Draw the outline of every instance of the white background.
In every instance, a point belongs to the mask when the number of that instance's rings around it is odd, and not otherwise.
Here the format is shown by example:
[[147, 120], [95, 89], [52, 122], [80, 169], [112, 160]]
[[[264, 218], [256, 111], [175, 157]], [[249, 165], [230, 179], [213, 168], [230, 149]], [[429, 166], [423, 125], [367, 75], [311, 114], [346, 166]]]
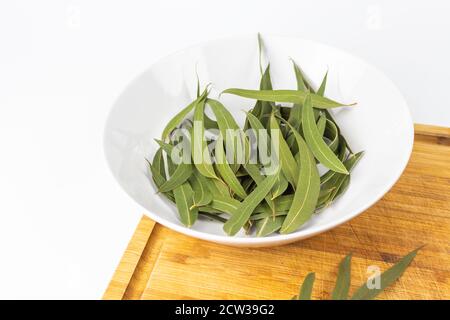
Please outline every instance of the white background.
[[450, 28], [450, 6], [447, 1], [378, 1], [374, 0], [342, 1], [235, 1], [110, 1], [53, 0], [47, 1], [2, 0], [0, 7], [0, 298], [100, 298], [143, 211], [121, 190], [108, 171], [102, 149], [102, 133], [109, 108], [126, 84], [160, 57], [194, 43], [232, 34], [255, 32], [296, 35], [326, 43], [351, 52], [378, 67], [394, 81], [408, 102], [415, 122], [450, 126], [450, 99], [449, 95], [450, 45], [448, 40]]

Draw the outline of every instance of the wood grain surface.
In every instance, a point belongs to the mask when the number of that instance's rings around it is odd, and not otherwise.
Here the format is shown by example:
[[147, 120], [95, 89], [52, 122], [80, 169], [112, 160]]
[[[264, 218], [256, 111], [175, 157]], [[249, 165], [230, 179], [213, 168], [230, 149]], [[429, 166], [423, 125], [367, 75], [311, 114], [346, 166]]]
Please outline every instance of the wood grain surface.
[[234, 248], [191, 238], [167, 229], [144, 216], [141, 221], [104, 295], [103, 299], [289, 299], [297, 292], [299, 284], [309, 272], [316, 271], [316, 280], [313, 295], [313, 299], [328, 299], [334, 286], [338, 263], [349, 252], [353, 253], [351, 293], [368, 278], [367, 267], [376, 265], [383, 271], [405, 254], [421, 245], [425, 246], [399, 281], [380, 295], [379, 299], [450, 299], [450, 128], [417, 125], [413, 153], [406, 170], [394, 187], [378, 202], [364, 213], [343, 225], [309, 239], [283, 246], [268, 248]]

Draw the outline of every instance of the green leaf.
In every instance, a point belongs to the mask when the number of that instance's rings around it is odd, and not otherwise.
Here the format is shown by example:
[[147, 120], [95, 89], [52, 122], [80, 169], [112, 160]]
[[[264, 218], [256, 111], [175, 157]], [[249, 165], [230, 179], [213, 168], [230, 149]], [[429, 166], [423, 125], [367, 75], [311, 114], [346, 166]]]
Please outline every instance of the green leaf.
[[403, 257], [400, 261], [380, 275], [380, 280], [381, 284], [379, 289], [369, 289], [366, 283], [359, 288], [354, 294], [351, 299], [354, 300], [369, 300], [373, 299], [386, 288], [394, 283], [402, 276], [404, 272], [413, 260], [418, 252], [422, 247], [419, 247]]
[[261, 237], [269, 235], [279, 230], [280, 229], [284, 219], [284, 217], [280, 216], [276, 217], [268, 217], [257, 221], [256, 224], [256, 236]]
[[196, 167], [201, 174], [209, 178], [218, 179], [214, 171], [208, 148], [206, 142], [204, 135], [204, 111], [205, 101], [201, 99], [195, 106], [193, 121], [194, 119], [194, 124], [193, 128], [191, 141], [192, 145], [191, 149], [195, 167]]
[[249, 218], [253, 211], [256, 207], [266, 196], [272, 188], [277, 178], [278, 172], [277, 173], [266, 177], [244, 200], [239, 206], [236, 210], [236, 214], [233, 214], [229, 220], [225, 223], [223, 228], [225, 232], [229, 235], [234, 235], [242, 228]]
[[232, 169], [230, 167], [227, 161], [224, 150], [223, 140], [222, 136], [219, 136], [216, 142], [215, 149], [215, 157], [216, 159], [215, 166], [220, 175], [224, 181], [235, 194], [240, 198], [244, 199], [247, 195], [244, 189], [240, 183]]
[[203, 177], [200, 173], [196, 174], [194, 173], [189, 179], [189, 181], [192, 187], [194, 193], [193, 198], [193, 206], [196, 207], [204, 206], [208, 204], [212, 201], [213, 197], [211, 191], [207, 182], [207, 178]]
[[231, 113], [227, 110], [223, 104], [216, 100], [208, 98], [206, 102], [211, 108], [217, 120], [218, 126], [225, 141], [227, 136], [226, 130], [230, 129], [235, 130], [240, 130], [240, 129], [234, 118]]
[[[261, 100], [256, 103], [255, 108], [259, 103], [260, 107], [260, 111], [258, 117], [265, 127], [267, 125], [268, 119], [272, 110], [272, 105], [271, 103], [266, 101]], [[260, 86], [260, 90], [272, 90], [272, 85], [270, 73], [270, 64], [269, 64], [264, 72], [264, 73], [261, 79]]]
[[[326, 118], [326, 116], [325, 115], [326, 123], [324, 133], [325, 137], [329, 139], [330, 140], [329, 145], [328, 143], [330, 149], [335, 153], [337, 149], [338, 151], [339, 143], [339, 136], [340, 138], [339, 130], [335, 123]], [[338, 159], [342, 158], [338, 156]]]
[[[324, 182], [321, 186], [322, 190], [328, 190], [333, 189], [329, 198], [325, 204], [328, 205], [337, 198], [338, 195], [342, 194], [342, 192], [346, 190], [341, 188], [346, 188], [346, 184], [348, 186], [350, 179], [349, 175], [342, 174], [334, 172], [334, 174]], [[350, 173], [356, 165], [363, 156], [364, 152], [360, 152], [353, 155], [347, 159], [343, 164]]]
[[251, 215], [250, 220], [255, 221], [267, 218], [271, 218], [285, 216], [287, 215], [287, 210], [283, 211], [272, 212], [266, 209], [267, 211], [262, 212], [258, 213], [255, 213]]
[[[157, 189], [166, 181], [166, 177], [161, 175], [160, 171], [158, 171], [154, 165], [153, 165], [146, 159], [151, 176], [152, 174], [152, 179]], [[162, 193], [169, 201], [174, 202], [175, 202], [174, 196], [172, 191], [170, 191]]]
[[[345, 162], [347, 147], [345, 139], [342, 139], [342, 137], [340, 134], [339, 141], [339, 145], [337, 153], [338, 158], [345, 164]], [[328, 170], [326, 173], [321, 176], [321, 185], [322, 185], [331, 179], [334, 175], [339, 174], [332, 170]]]
[[193, 166], [189, 163], [183, 163], [183, 162], [178, 165], [173, 173], [167, 181], [162, 184], [159, 188], [158, 192], [166, 192], [170, 191], [183, 184], [192, 174]]
[[[281, 196], [274, 199], [273, 203], [277, 210], [275, 211], [288, 211], [292, 205], [293, 197], [294, 199], [294, 194], [286, 194]], [[270, 207], [268, 207], [266, 203], [264, 203], [259, 205], [255, 208], [254, 212], [257, 213], [267, 212]]]
[[[245, 170], [249, 173], [250, 177], [254, 180], [257, 185], [259, 185], [264, 181], [264, 177], [261, 173], [258, 166], [259, 165], [248, 163], [244, 165]], [[271, 198], [271, 195], [267, 195], [265, 198], [266, 202], [273, 212], [275, 212], [275, 207], [274, 202]]]
[[330, 199], [333, 194], [333, 192], [335, 189], [335, 187], [331, 187], [333, 188], [321, 189], [319, 196], [316, 207], [316, 210], [321, 209], [330, 202]]
[[336, 282], [335, 287], [332, 293], [332, 300], [347, 300], [350, 287], [351, 279], [351, 261], [352, 255], [348, 254], [341, 262], [339, 266], [338, 275]]
[[313, 286], [315, 279], [315, 273], [309, 273], [305, 278], [299, 292], [298, 299], [299, 300], [311, 300], [311, 298]]
[[164, 141], [169, 135], [184, 119], [195, 107], [198, 103], [198, 102], [202, 100], [206, 97], [207, 93], [207, 88], [206, 88], [203, 93], [187, 106], [183, 109], [169, 121], [165, 128], [164, 129], [161, 138]]
[[204, 125], [206, 130], [217, 129], [219, 128], [218, 125], [217, 121], [213, 120], [210, 118], [205, 114], [204, 115]]
[[307, 91], [308, 89], [307, 85], [305, 83], [304, 77], [299, 67], [295, 62], [295, 61], [291, 59], [291, 60], [293, 64], [295, 74], [297, 83], [297, 89], [303, 91]]
[[[338, 132], [340, 132], [339, 126], [338, 124], [333, 117], [331, 113], [328, 109], [324, 110], [324, 111], [327, 117], [327, 119], [331, 121], [335, 126], [336, 127]], [[344, 142], [345, 143], [345, 147], [351, 152], [349, 153], [353, 153], [352, 149], [349, 147], [347, 142], [345, 138], [341, 135], [339, 135], [339, 140]]]
[[[339, 141], [338, 151], [337, 149], [337, 155], [340, 160], [343, 161], [346, 159], [347, 155], [347, 142], [344, 137], [340, 134], [338, 139]], [[350, 151], [350, 153], [354, 153], [352, 152]], [[336, 126], [337, 128], [337, 125]], [[339, 131], [339, 128], [338, 129]]]
[[[246, 113], [247, 117], [247, 120], [250, 125], [251, 129], [253, 129], [258, 147], [259, 148], [263, 145], [260, 145], [264, 142], [259, 139], [261, 138], [259, 133], [262, 132], [266, 133], [267, 151], [271, 151], [271, 140], [270, 136], [267, 132], [266, 129], [257, 117], [252, 114], [253, 113]], [[265, 166], [263, 163], [263, 167]]]
[[279, 233], [289, 233], [295, 231], [302, 225], [309, 220], [316, 206], [320, 190], [320, 179], [317, 167], [313, 156], [305, 142], [298, 132], [290, 125], [291, 130], [295, 136], [298, 145], [300, 156], [300, 173], [298, 177], [298, 181], [297, 188], [295, 192], [291, 207]]
[[294, 104], [289, 115], [288, 121], [292, 126], [298, 130], [300, 129], [302, 113], [302, 105], [298, 104]]
[[[299, 169], [295, 160], [281, 132], [280, 127], [274, 113], [272, 113], [270, 119], [270, 127], [272, 135], [276, 132], [278, 132], [278, 140], [279, 146], [274, 146], [277, 153], [281, 164], [281, 169], [284, 175], [290, 184], [296, 189], [298, 181], [299, 173]], [[272, 143], [276, 143], [272, 136]]]
[[288, 182], [283, 173], [281, 171], [276, 182], [271, 192], [271, 199], [273, 200], [278, 197], [282, 195], [286, 190], [288, 187]]
[[153, 159], [152, 165], [155, 169], [156, 171], [160, 173], [160, 175], [164, 178], [166, 178], [165, 166], [164, 165], [163, 151], [161, 147], [156, 151], [156, 152]]
[[325, 89], [327, 81], [328, 71], [327, 71], [318, 90], [317, 91], [317, 95], [322, 96], [324, 96]]
[[[241, 203], [237, 200], [229, 197], [218, 195], [214, 195], [213, 201], [207, 206], [217, 211], [225, 213], [232, 215], [234, 214]], [[203, 210], [204, 207], [201, 207], [200, 210]]]
[[312, 105], [316, 108], [323, 109], [355, 105], [353, 104], [346, 104], [340, 103], [318, 95], [298, 90], [251, 90], [234, 88], [230, 88], [222, 92], [222, 94], [225, 93], [237, 95], [243, 97], [264, 101], [275, 102], [285, 102], [290, 103], [303, 104], [305, 97], [309, 94], [311, 98]]
[[337, 157], [324, 141], [317, 127], [315, 120], [311, 102], [311, 98], [307, 96], [304, 104], [302, 112], [303, 132], [307, 143], [315, 157], [325, 166], [330, 169], [337, 172], [347, 174], [349, 173], [343, 164]]
[[248, 146], [247, 142], [244, 138], [242, 131], [229, 111], [225, 107], [223, 104], [216, 100], [212, 99], [207, 99], [206, 103], [210, 106], [217, 120], [219, 130], [227, 146], [232, 146], [233, 162], [233, 167], [237, 169], [232, 171], [237, 171], [239, 164], [245, 162], [245, 151], [248, 150]]
[[320, 135], [323, 136], [325, 131], [326, 125], [326, 120], [327, 120], [325, 115], [323, 114], [322, 113], [319, 117], [319, 120], [317, 122], [317, 127]]
[[193, 192], [189, 183], [187, 182], [181, 185], [173, 190], [175, 201], [181, 221], [185, 226], [189, 227], [193, 225], [196, 220], [198, 216], [198, 208], [192, 207], [193, 203]]

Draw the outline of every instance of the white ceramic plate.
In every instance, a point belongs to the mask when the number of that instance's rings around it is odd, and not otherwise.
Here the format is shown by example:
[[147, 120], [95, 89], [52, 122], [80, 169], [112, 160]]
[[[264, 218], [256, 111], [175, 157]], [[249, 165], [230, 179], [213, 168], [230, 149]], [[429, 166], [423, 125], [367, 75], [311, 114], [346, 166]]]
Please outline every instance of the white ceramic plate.
[[[179, 222], [175, 207], [155, 193], [155, 189], [149, 178], [144, 158], [152, 158], [157, 146], [153, 139], [159, 137], [165, 125], [179, 110], [193, 100], [196, 94], [196, 64], [202, 84], [213, 83], [213, 97], [226, 88], [234, 87], [258, 89], [259, 79], [258, 53], [256, 35], [248, 35], [210, 41], [182, 50], [157, 62], [131, 83], [124, 91], [113, 106], [106, 124], [104, 142], [106, 157], [113, 174], [125, 191], [147, 211], [148, 216], [167, 227], [190, 236], [229, 245], [244, 246], [267, 246], [283, 244], [306, 238], [340, 225], [364, 211], [382, 197], [393, 185], [400, 176], [408, 161], [413, 145], [413, 124], [405, 100], [391, 81], [380, 72], [359, 58], [332, 47], [298, 38], [287, 37], [263, 36], [266, 56], [270, 61], [274, 89], [295, 88], [295, 78], [289, 57], [297, 62], [314, 85], [319, 85], [325, 72], [329, 70], [326, 96], [343, 102], [358, 102], [357, 107], [334, 109], [336, 119], [354, 152], [364, 150], [365, 155], [352, 173], [350, 186], [346, 193], [329, 208], [314, 217], [298, 231], [287, 235], [277, 235], [261, 238], [239, 234], [231, 238], [223, 232], [221, 223], [200, 220], [191, 228], [186, 228]], [[242, 123], [245, 114], [240, 110], [251, 108], [255, 101], [224, 94], [220, 99]]]

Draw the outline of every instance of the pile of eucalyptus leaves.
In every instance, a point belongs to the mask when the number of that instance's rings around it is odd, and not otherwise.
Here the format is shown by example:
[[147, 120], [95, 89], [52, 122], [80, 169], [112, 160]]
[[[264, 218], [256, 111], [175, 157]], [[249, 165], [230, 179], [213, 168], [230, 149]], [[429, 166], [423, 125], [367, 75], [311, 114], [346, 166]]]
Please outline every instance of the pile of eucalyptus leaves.
[[[327, 80], [327, 73], [316, 91], [307, 80], [298, 65], [293, 61], [293, 71], [296, 77], [297, 88], [293, 90], [273, 90], [270, 75], [270, 64], [264, 69], [261, 64], [261, 39], [259, 39], [261, 77], [259, 90], [251, 90], [232, 88], [222, 92], [256, 100], [254, 107], [246, 112], [246, 120], [243, 129], [239, 126], [228, 109], [218, 100], [209, 97], [208, 85], [201, 93], [199, 80], [197, 84], [197, 97], [170, 120], [164, 129], [160, 140], [156, 140], [159, 146], [152, 161], [148, 161], [150, 172], [158, 192], [176, 205], [181, 222], [188, 227], [192, 226], [199, 216], [222, 222], [224, 231], [231, 236], [243, 229], [249, 234], [256, 230], [256, 236], [265, 236], [278, 232], [284, 234], [296, 231], [309, 220], [312, 216], [328, 206], [346, 191], [350, 182], [350, 173], [362, 156], [363, 152], [353, 153], [332, 115], [331, 109], [351, 106], [324, 97]], [[278, 162], [277, 170], [267, 175], [266, 165], [257, 157], [256, 163], [248, 161], [253, 151], [244, 130], [267, 131], [268, 140], [264, 142], [270, 145]], [[189, 160], [176, 163], [171, 159], [174, 149], [180, 146], [183, 141], [191, 146]], [[233, 155], [239, 154], [240, 149], [244, 155], [243, 163], [229, 161], [228, 149], [223, 146], [231, 141]], [[204, 133], [214, 129], [218, 131], [218, 135], [206, 138]], [[227, 136], [228, 129], [243, 133], [233, 137]], [[269, 138], [278, 132], [276, 147]], [[319, 174], [318, 164], [327, 169], [323, 176]], [[185, 130], [189, 135], [173, 134], [178, 130]], [[214, 117], [207, 116], [205, 108], [210, 108]]]

